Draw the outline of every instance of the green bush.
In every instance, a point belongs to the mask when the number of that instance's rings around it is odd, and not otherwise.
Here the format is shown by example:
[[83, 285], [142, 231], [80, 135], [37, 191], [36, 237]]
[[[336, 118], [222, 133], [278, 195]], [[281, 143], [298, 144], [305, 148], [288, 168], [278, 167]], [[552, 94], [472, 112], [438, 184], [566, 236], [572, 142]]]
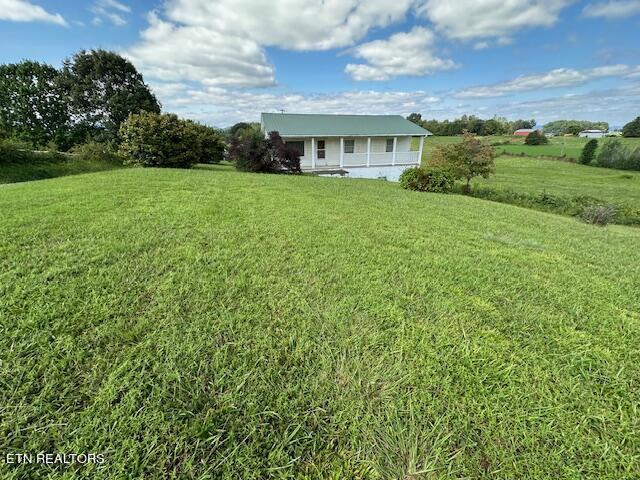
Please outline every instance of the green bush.
[[191, 121], [187, 121], [187, 128], [191, 130], [191, 134], [194, 136], [196, 141], [194, 145], [197, 155], [197, 163], [208, 164], [216, 164], [221, 162], [224, 158], [225, 144], [223, 133], [213, 128], [197, 123]]
[[125, 158], [121, 155], [111, 143], [102, 143], [90, 141], [72, 148], [71, 153], [80, 159], [90, 161], [98, 161], [117, 165], [121, 165], [125, 162]]
[[640, 171], [640, 147], [633, 148], [627, 147], [618, 139], [613, 138], [605, 141], [597, 157], [597, 165], [606, 168], [612, 168], [626, 170], [636, 170]]
[[616, 208], [612, 205], [589, 205], [584, 208], [581, 216], [582, 220], [587, 223], [600, 226], [604, 226], [611, 222], [616, 217]]
[[400, 177], [400, 184], [403, 189], [428, 192], [445, 193], [451, 191], [454, 184], [454, 177], [447, 171], [443, 169], [435, 167], [414, 167], [405, 170]]
[[622, 132], [624, 137], [640, 137], [640, 117], [637, 117], [632, 121], [626, 124], [623, 128]]
[[640, 147], [632, 148], [627, 146], [626, 150], [625, 161], [622, 166], [618, 167], [621, 169], [628, 170], [633, 170], [640, 171]]
[[58, 153], [52, 152], [35, 153], [31, 144], [21, 140], [11, 137], [0, 141], [0, 164], [17, 163], [23, 163], [36, 162], [40, 159], [46, 157], [51, 160], [59, 157]]
[[591, 164], [595, 157], [595, 154], [598, 147], [598, 141], [595, 139], [590, 139], [583, 148], [579, 159], [579, 163], [586, 165]]
[[189, 168], [201, 159], [197, 136], [192, 125], [173, 114], [160, 114], [148, 112], [143, 112], [138, 114], [133, 114], [120, 126], [120, 153], [127, 158], [127, 163], [139, 166], [148, 167]]
[[525, 140], [525, 145], [543, 145], [549, 143], [549, 139], [542, 133], [537, 130], [535, 130], [528, 134]]

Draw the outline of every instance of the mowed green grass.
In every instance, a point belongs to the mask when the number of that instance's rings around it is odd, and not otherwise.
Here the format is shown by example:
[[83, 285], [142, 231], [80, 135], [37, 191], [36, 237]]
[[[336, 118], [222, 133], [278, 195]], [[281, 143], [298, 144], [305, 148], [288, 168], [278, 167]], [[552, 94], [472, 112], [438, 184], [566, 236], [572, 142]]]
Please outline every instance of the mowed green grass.
[[0, 477], [10, 479], [53, 478], [368, 478], [631, 479], [640, 477], [640, 229], [620, 226], [593, 227], [569, 218], [461, 196], [406, 192], [394, 184], [376, 181], [242, 174], [222, 168], [186, 170], [131, 169], [0, 186], [0, 452], [103, 452], [107, 463], [98, 467], [0, 466]]
[[[565, 156], [570, 159], [578, 159], [584, 146], [589, 139], [576, 137], [549, 137], [549, 144], [534, 146], [524, 144], [525, 137], [503, 136], [491, 136], [483, 138], [489, 143], [510, 142], [510, 144], [504, 145], [496, 145], [495, 148], [498, 153], [505, 154], [524, 154], [529, 156], [552, 157], [558, 157]], [[427, 160], [430, 154], [437, 145], [451, 143], [457, 143], [463, 138], [459, 136], [446, 137], [432, 136], [426, 138], [423, 150], [423, 161]], [[633, 147], [640, 146], [640, 138], [619, 138], [624, 144]], [[601, 138], [597, 140], [601, 145], [610, 138]]]
[[550, 160], [504, 156], [496, 159], [496, 173], [487, 179], [478, 178], [474, 180], [474, 184], [483, 187], [489, 187], [523, 193], [539, 194], [544, 192], [555, 195], [572, 196], [589, 196], [621, 205], [628, 205], [640, 209], [640, 172], [618, 170], [594, 167], [554, 160]]

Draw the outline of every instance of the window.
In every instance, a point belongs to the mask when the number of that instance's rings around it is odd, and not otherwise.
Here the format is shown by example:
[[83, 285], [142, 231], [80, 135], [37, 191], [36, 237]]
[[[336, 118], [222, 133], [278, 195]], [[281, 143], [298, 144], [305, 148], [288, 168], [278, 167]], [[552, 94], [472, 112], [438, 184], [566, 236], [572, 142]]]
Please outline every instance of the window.
[[326, 152], [325, 147], [325, 141], [323, 140], [318, 140], [317, 143], [317, 158], [320, 159], [325, 159]]
[[386, 152], [393, 152], [394, 143], [394, 139], [391, 138], [386, 140]]
[[344, 153], [354, 153], [355, 149], [355, 140], [344, 140]]
[[304, 141], [286, 141], [285, 143], [287, 147], [289, 147], [297, 151], [298, 155], [302, 157], [305, 155], [304, 150]]

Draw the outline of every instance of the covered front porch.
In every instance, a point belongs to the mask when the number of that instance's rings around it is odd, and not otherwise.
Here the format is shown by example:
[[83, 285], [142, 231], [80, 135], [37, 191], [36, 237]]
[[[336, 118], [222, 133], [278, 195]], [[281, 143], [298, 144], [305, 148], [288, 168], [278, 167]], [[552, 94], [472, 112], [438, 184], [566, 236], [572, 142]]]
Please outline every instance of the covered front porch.
[[419, 165], [422, 155], [424, 136], [408, 136], [380, 137], [369, 136], [365, 137], [340, 137], [285, 138], [286, 142], [301, 150], [301, 166], [303, 170], [312, 171], [339, 169], [351, 167], [406, 166]]

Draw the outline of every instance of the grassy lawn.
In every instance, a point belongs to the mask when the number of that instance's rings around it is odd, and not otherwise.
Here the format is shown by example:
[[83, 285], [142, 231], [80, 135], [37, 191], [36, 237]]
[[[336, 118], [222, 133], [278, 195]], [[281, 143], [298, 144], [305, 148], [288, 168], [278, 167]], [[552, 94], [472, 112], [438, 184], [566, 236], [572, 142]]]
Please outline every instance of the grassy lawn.
[[[394, 184], [377, 181], [244, 174], [218, 167], [188, 171], [128, 169], [0, 186], [0, 452], [104, 452], [106, 464], [76, 468], [0, 465], [1, 479], [55, 478], [429, 478], [640, 478], [640, 248], [640, 229], [621, 226], [593, 227], [569, 218], [461, 196], [406, 192]], [[517, 183], [517, 173], [502, 172], [497, 179]]]
[[[499, 153], [512, 154], [523, 154], [531, 156], [543, 156], [559, 157], [563, 155], [571, 159], [578, 159], [584, 146], [589, 139], [574, 137], [549, 137], [550, 144], [536, 146], [524, 145], [524, 137], [502, 136], [484, 137], [489, 143], [510, 142], [508, 145], [496, 145], [495, 148]], [[423, 153], [423, 161], [427, 159], [435, 146], [446, 143], [455, 143], [461, 140], [461, 136], [445, 137], [432, 136], [426, 138]], [[640, 139], [636, 138], [619, 138], [624, 143], [631, 146], [640, 146]], [[599, 145], [608, 139], [607, 138], [598, 139]]]

